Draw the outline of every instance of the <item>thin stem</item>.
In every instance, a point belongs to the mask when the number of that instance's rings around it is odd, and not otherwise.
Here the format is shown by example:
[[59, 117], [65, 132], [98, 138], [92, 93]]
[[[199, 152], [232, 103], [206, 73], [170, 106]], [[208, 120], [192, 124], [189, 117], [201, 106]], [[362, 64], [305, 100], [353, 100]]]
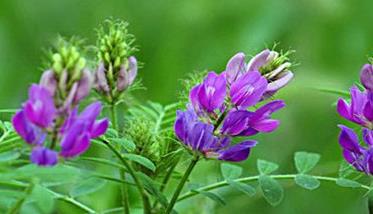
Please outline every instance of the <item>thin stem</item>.
[[117, 121], [117, 115], [116, 106], [114, 103], [110, 105], [110, 109], [112, 124], [114, 129], [117, 129], [117, 124], [118, 126]]
[[[130, 212], [128, 196], [128, 192], [127, 185], [124, 183], [122, 183], [121, 186], [121, 191], [122, 203], [124, 210], [124, 214], [129, 214]], [[116, 106], [113, 102], [110, 106], [111, 117], [112, 123], [114, 129], [117, 129], [117, 115]], [[122, 169], [120, 169], [120, 173], [119, 171], [122, 180], [125, 180], [125, 171]]]
[[[175, 168], [176, 168], [178, 162], [175, 162], [169, 169], [167, 173], [162, 181], [162, 183], [160, 187], [160, 192], [163, 193], [166, 188], [167, 185]], [[159, 200], [156, 200], [153, 205], [153, 208], [156, 208], [159, 203]]]
[[[129, 205], [128, 194], [128, 190], [127, 185], [126, 183], [122, 183], [121, 188], [122, 204], [124, 209], [124, 213], [127, 214], [131, 213], [130, 212]], [[120, 172], [120, 174], [121, 180], [125, 181], [125, 170], [121, 169]]]
[[149, 199], [145, 190], [144, 186], [141, 181], [136, 174], [134, 170], [131, 165], [127, 162], [127, 160], [123, 158], [119, 151], [117, 151], [115, 147], [110, 144], [111, 143], [103, 139], [100, 140], [104, 143], [104, 144], [108, 146], [108, 147], [118, 158], [127, 169], [129, 174], [131, 175], [141, 196], [143, 201], [144, 213], [145, 214], [150, 214], [151, 212], [151, 208]]
[[15, 214], [19, 213], [21, 208], [23, 204], [26, 200], [29, 194], [30, 195], [32, 193], [34, 186], [34, 184], [32, 183], [30, 184], [29, 184], [25, 190], [25, 195], [16, 202], [13, 207], [9, 209], [8, 214]]
[[47, 188], [45, 189], [55, 196], [55, 198], [59, 200], [64, 201], [76, 207], [77, 207], [86, 212], [92, 214], [96, 213], [97, 212], [87, 206], [83, 204], [78, 201], [77, 201], [72, 198], [58, 193], [51, 190]]
[[173, 195], [171, 200], [166, 209], [165, 214], [170, 214], [172, 211], [175, 204], [176, 203], [181, 192], [192, 171], [198, 162], [199, 161], [199, 157], [197, 155], [191, 162], [178, 185]]
[[223, 113], [218, 119], [214, 126], [214, 133], [223, 121], [227, 113], [225, 110]]
[[[178, 202], [181, 201], [185, 200], [194, 196], [198, 195], [198, 192], [210, 191], [216, 189], [227, 186], [229, 185], [227, 181], [223, 181], [205, 186], [200, 188], [195, 191], [191, 191], [186, 193], [179, 198]], [[272, 178], [277, 179], [293, 179], [298, 175], [294, 174], [286, 174], [284, 175], [268, 175]], [[252, 181], [257, 180], [259, 179], [260, 175], [256, 175], [258, 176], [254, 176], [236, 179], [235, 181], [238, 182], [243, 182], [243, 183]], [[312, 176], [315, 178], [319, 180], [332, 182], [336, 182], [337, 178], [322, 176]], [[367, 190], [370, 190], [370, 187], [365, 185], [362, 185], [359, 187]]]

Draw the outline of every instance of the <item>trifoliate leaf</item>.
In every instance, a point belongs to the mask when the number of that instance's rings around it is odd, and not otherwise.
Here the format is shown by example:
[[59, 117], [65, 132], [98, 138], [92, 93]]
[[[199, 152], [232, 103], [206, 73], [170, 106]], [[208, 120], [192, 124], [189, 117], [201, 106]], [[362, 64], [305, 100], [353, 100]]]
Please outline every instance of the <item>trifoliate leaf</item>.
[[261, 175], [259, 178], [259, 184], [262, 191], [264, 197], [267, 201], [267, 202], [273, 206], [276, 206], [280, 204], [284, 196], [284, 191], [282, 186], [274, 179], [269, 176], [265, 175]]
[[307, 175], [300, 174], [295, 177], [295, 183], [300, 186], [306, 189], [311, 190], [317, 189], [320, 185], [320, 181], [315, 178], [315, 177], [308, 175]]
[[352, 180], [343, 178], [339, 178], [338, 180], [337, 178], [336, 184], [342, 187], [357, 188], [361, 187], [361, 184], [359, 182]]
[[227, 163], [222, 163], [221, 166], [221, 172], [225, 180], [229, 180], [239, 178], [241, 176], [242, 172], [242, 168], [240, 166], [234, 165]]
[[250, 185], [244, 183], [233, 181], [235, 180], [228, 180], [227, 182], [229, 185], [237, 190], [242, 192], [251, 197], [255, 195], [256, 193], [256, 192], [255, 188], [254, 188]]
[[299, 173], [306, 173], [310, 171], [315, 167], [318, 162], [320, 158], [320, 155], [315, 153], [301, 152], [296, 152], [294, 157], [295, 163], [296, 168]]
[[279, 168], [278, 164], [263, 160], [258, 160], [257, 162], [257, 166], [258, 170], [260, 173], [261, 174], [265, 174], [267, 175], [273, 172]]
[[226, 202], [225, 201], [219, 194], [211, 192], [203, 191], [198, 191], [198, 193], [204, 196], [205, 196], [221, 205], [226, 205]]

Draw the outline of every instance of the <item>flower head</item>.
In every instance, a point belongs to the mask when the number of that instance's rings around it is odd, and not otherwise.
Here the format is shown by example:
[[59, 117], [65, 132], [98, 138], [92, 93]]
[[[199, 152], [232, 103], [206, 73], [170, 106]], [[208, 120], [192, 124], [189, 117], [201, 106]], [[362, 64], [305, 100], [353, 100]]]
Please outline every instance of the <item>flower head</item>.
[[367, 129], [363, 127], [363, 139], [367, 147], [360, 146], [358, 137], [353, 130], [343, 125], [339, 125], [341, 132], [339, 138], [339, 142], [343, 150], [343, 155], [346, 161], [355, 167], [359, 171], [361, 171], [369, 175], [373, 175], [373, 138], [373, 134], [372, 130]]
[[242, 161], [247, 159], [250, 153], [251, 148], [256, 145], [256, 141], [245, 141], [235, 145], [230, 145], [231, 138], [222, 136], [220, 137], [214, 135], [214, 125], [208, 124], [198, 121], [197, 116], [193, 110], [194, 109], [190, 109], [185, 112], [179, 111], [177, 113], [177, 118], [175, 124], [175, 132], [178, 138], [192, 151], [198, 152], [207, 158], [213, 158], [226, 161], [231, 161], [235, 162]]
[[291, 67], [291, 63], [288, 60], [288, 55], [292, 52], [288, 52], [284, 54], [280, 54], [277, 52], [266, 49], [256, 55], [246, 64], [245, 61], [245, 55], [241, 52], [232, 57], [229, 61], [226, 68], [227, 78], [228, 83], [232, 84], [239, 79], [243, 75], [249, 72], [254, 72], [252, 71], [260, 72], [262, 76], [266, 79], [268, 83], [265, 91], [263, 95], [262, 99], [266, 99], [270, 97], [276, 93], [280, 89], [284, 87], [292, 80], [294, 75], [289, 69]]
[[372, 65], [366, 64], [361, 70], [360, 78], [361, 82], [365, 88], [362, 92], [358, 87], [354, 86], [350, 89], [351, 98], [351, 102], [349, 104], [345, 99], [340, 98], [337, 103], [337, 111], [340, 115], [346, 119], [358, 124], [367, 128], [373, 129], [373, 91], [371, 90], [373, 85], [373, 70]]
[[209, 113], [215, 112], [214, 111], [222, 108], [223, 106], [226, 95], [226, 83], [225, 74], [223, 73], [219, 75], [214, 72], [209, 72], [207, 76], [204, 80], [202, 84], [199, 84], [194, 87], [193, 88], [190, 93], [190, 99], [192, 104], [197, 111], [201, 111]]
[[95, 74], [95, 87], [98, 93], [110, 102], [117, 103], [124, 91], [133, 84], [137, 75], [138, 67], [137, 59], [132, 54], [136, 48], [130, 47], [133, 42], [133, 36], [129, 34], [127, 28], [128, 24], [124, 22], [107, 20], [106, 25], [102, 25], [98, 34], [98, 55], [100, 62]]

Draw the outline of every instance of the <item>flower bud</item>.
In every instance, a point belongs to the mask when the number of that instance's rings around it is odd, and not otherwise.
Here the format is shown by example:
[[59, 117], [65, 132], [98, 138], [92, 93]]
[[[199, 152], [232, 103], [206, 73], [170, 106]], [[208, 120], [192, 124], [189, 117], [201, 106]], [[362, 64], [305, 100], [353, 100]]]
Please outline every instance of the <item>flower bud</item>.
[[137, 61], [135, 57], [131, 56], [128, 60], [128, 66], [122, 65], [120, 70], [119, 71], [117, 79], [117, 89], [120, 93], [121, 92], [126, 89], [131, 85], [132, 85], [137, 75]]
[[364, 87], [368, 90], [373, 91], [373, 65], [371, 64], [366, 64], [362, 67], [360, 75], [360, 80]]
[[50, 93], [53, 97], [57, 88], [57, 80], [55, 75], [53, 71], [51, 70], [46, 70], [42, 75], [42, 76], [40, 80], [40, 85], [47, 89]]
[[103, 92], [105, 94], [109, 93], [110, 89], [108, 82], [106, 78], [106, 71], [104, 65], [104, 63], [100, 63], [98, 68], [95, 73], [95, 88], [99, 91]]

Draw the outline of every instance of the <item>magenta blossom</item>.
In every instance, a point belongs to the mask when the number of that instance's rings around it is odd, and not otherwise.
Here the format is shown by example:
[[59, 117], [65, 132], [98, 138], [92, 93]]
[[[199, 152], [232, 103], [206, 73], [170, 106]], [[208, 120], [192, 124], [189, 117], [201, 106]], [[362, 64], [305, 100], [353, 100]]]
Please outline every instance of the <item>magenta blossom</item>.
[[360, 91], [355, 85], [350, 89], [351, 99], [350, 103], [343, 99], [339, 99], [337, 105], [337, 110], [340, 115], [346, 119], [365, 127], [373, 130], [373, 92], [371, 86], [373, 86], [373, 70], [371, 65], [364, 65], [361, 71], [360, 79], [366, 90]]
[[281, 55], [277, 52], [266, 49], [256, 55], [246, 64], [246, 57], [244, 53], [238, 53], [230, 59], [227, 65], [226, 70], [227, 76], [227, 80], [229, 84], [233, 84], [237, 80], [246, 73], [254, 71], [260, 72], [263, 77], [267, 80], [268, 84], [262, 99], [266, 99], [273, 95], [280, 89], [286, 86], [293, 78], [293, 73], [289, 69], [291, 65], [288, 61], [287, 54]]
[[[29, 100], [25, 102], [22, 109], [15, 114], [12, 120], [13, 126], [15, 130], [26, 142], [34, 147], [31, 154], [30, 159], [33, 163], [42, 166], [51, 166], [57, 164], [58, 160], [58, 154], [65, 158], [74, 157], [83, 153], [88, 149], [92, 138], [96, 138], [105, 133], [108, 126], [108, 120], [106, 119], [96, 121], [102, 109], [101, 104], [97, 102], [90, 105], [78, 116], [77, 107], [73, 110], [69, 112], [69, 116], [66, 118], [65, 113], [58, 113], [54, 103], [54, 99], [52, 95], [53, 87], [44, 78], [43, 82], [51, 87], [46, 88], [42, 86], [34, 84], [29, 88]], [[59, 152], [53, 150], [57, 142], [61, 142], [61, 151]], [[60, 128], [56, 122], [57, 120], [64, 121], [64, 125]], [[53, 130], [57, 130], [60, 129], [60, 132], [56, 134]]]
[[90, 140], [98, 137], [105, 133], [109, 125], [108, 119], [96, 120], [102, 110], [102, 106], [99, 102], [95, 102], [86, 107], [84, 111], [79, 115], [77, 113], [77, 108], [72, 112], [61, 129], [61, 135], [63, 136], [61, 142], [61, 156], [66, 157], [74, 157], [79, 155], [83, 153], [88, 149], [90, 144]]
[[204, 80], [202, 84], [197, 85], [191, 90], [190, 95], [190, 99], [193, 106], [198, 112], [202, 111], [203, 112], [212, 113], [216, 110], [223, 108], [224, 100], [226, 96], [226, 83], [225, 74], [223, 73], [219, 75], [214, 72], [209, 72], [207, 76]]
[[367, 147], [364, 147], [359, 144], [359, 139], [353, 130], [343, 125], [339, 125], [341, 132], [339, 138], [339, 142], [343, 150], [343, 155], [346, 161], [355, 167], [359, 171], [361, 171], [369, 175], [373, 175], [373, 131], [365, 128], [363, 128], [363, 139]]
[[227, 137], [219, 137], [214, 135], [214, 125], [204, 123], [197, 120], [197, 116], [193, 110], [189, 108], [186, 112], [178, 111], [177, 114], [177, 118], [175, 124], [175, 131], [176, 135], [191, 151], [198, 152], [206, 158], [212, 158], [227, 161], [237, 162], [242, 161], [247, 159], [250, 153], [252, 147], [256, 146], [256, 141], [249, 140], [239, 143], [235, 145], [230, 145], [231, 138]]
[[222, 134], [234, 136], [249, 136], [254, 135], [260, 132], [264, 132], [266, 133], [274, 131], [279, 126], [280, 122], [279, 120], [271, 119], [271, 114], [279, 110], [284, 107], [285, 107], [285, 103], [281, 100], [277, 100], [266, 104], [253, 112], [244, 110], [233, 110], [229, 112], [223, 123], [223, 125], [221, 130]]

